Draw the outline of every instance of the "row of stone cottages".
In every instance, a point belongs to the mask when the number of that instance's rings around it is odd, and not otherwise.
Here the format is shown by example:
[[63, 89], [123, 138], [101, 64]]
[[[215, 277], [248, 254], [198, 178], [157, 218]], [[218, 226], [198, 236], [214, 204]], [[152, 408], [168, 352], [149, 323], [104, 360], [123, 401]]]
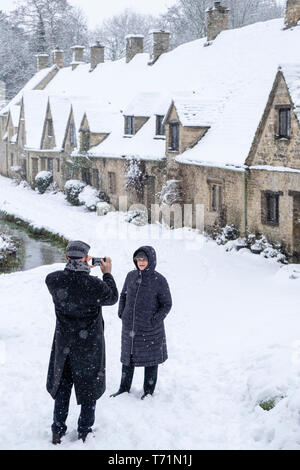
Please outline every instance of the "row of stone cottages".
[[[143, 38], [137, 34], [127, 37], [125, 60], [104, 64], [104, 48], [99, 44], [92, 46], [90, 64], [83, 63], [83, 47], [74, 46], [73, 62], [70, 67], [63, 67], [63, 52], [58, 49], [53, 52], [53, 65], [48, 67], [48, 55], [37, 55], [38, 72], [2, 111], [0, 117], [0, 170], [2, 175], [13, 177], [17, 166], [22, 166], [26, 178], [33, 186], [36, 174], [42, 170], [51, 170], [56, 183], [61, 189], [69, 178], [78, 178], [106, 192], [112, 204], [118, 206], [118, 196], [130, 195], [130, 202], [142, 202], [150, 209], [151, 203], [160, 202], [159, 193], [168, 181], [176, 180], [182, 204], [204, 204], [206, 229], [216, 224], [235, 224], [242, 233], [255, 232], [265, 234], [269, 240], [282, 242], [289, 254], [296, 256], [300, 253], [300, 146], [299, 111], [300, 67], [297, 62], [300, 27], [296, 25], [300, 18], [300, 1], [287, 2], [286, 20], [275, 20], [235, 30], [228, 30], [228, 9], [216, 2], [207, 12], [207, 39], [195, 41], [168, 52], [169, 36], [167, 32], [154, 30], [150, 59], [143, 51]], [[128, 191], [126, 179], [132, 158], [138, 162], [143, 187], [142, 191]], [[80, 92], [84, 82], [86, 93]], [[287, 58], [288, 64], [278, 67]]]

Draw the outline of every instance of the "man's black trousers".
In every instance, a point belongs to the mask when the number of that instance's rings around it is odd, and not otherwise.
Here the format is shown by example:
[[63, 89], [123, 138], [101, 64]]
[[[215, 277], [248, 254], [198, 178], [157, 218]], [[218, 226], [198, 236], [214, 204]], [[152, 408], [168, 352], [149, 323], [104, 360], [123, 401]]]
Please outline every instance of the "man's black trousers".
[[[69, 405], [73, 383], [72, 373], [71, 369], [69, 355], [65, 362], [65, 363], [60, 385], [55, 399], [54, 414], [52, 428], [52, 432], [62, 435], [66, 432], [67, 428], [65, 423], [68, 415]], [[85, 434], [90, 432], [95, 420], [96, 401], [93, 401], [86, 404], [81, 404], [81, 411], [78, 422], [78, 433]]]

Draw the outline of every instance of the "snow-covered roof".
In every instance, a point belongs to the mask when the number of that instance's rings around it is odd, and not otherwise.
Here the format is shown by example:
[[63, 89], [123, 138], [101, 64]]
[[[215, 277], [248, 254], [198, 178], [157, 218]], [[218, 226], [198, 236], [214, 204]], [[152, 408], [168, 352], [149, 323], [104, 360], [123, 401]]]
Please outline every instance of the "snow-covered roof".
[[[169, 52], [162, 55], [153, 65], [149, 66], [149, 53], [139, 53], [128, 63], [123, 59], [111, 62], [105, 62], [90, 72], [90, 64], [79, 65], [74, 71], [71, 66], [60, 69], [44, 90], [47, 94], [68, 97], [72, 104], [77, 128], [90, 102], [110, 102], [114, 111], [120, 113], [116, 119], [120, 126], [117, 130], [114, 123], [111, 135], [96, 147], [99, 155], [113, 155], [119, 142], [118, 156], [131, 152], [133, 155], [161, 154], [162, 141], [158, 142], [153, 138], [155, 131], [154, 118], [155, 110], [151, 108], [151, 100], [145, 99], [147, 95], [172, 97], [177, 103], [181, 117], [188, 125], [210, 126], [208, 132], [196, 145], [179, 156], [179, 160], [188, 163], [210, 162], [215, 165], [243, 165], [248, 155], [258, 125], [262, 116], [279, 66], [282, 62], [293, 63], [299, 62], [300, 26], [284, 30], [284, 19], [276, 19], [270, 21], [257, 23], [238, 29], [224, 31], [218, 35], [212, 45], [205, 47], [206, 38], [184, 44]], [[151, 117], [135, 136], [130, 139], [123, 139], [123, 122], [121, 111], [128, 110], [131, 105], [135, 115], [148, 113]], [[193, 92], [198, 97], [193, 100], [176, 98], [178, 91]], [[147, 139], [141, 144], [139, 140], [140, 135]], [[146, 111], [140, 109], [144, 104]]]
[[25, 91], [23, 95], [24, 113], [25, 128], [26, 138], [26, 149], [39, 149], [41, 144], [42, 135], [48, 100], [48, 95], [44, 91], [38, 90], [33, 91]]
[[12, 121], [13, 127], [18, 127], [20, 114], [20, 109], [21, 109], [20, 105], [12, 105], [10, 108], [11, 117]]
[[67, 123], [70, 115], [71, 107], [70, 99], [59, 96], [49, 96], [49, 104], [51, 112], [53, 123], [53, 128], [55, 137], [56, 149], [61, 150], [63, 146], [63, 144]]
[[131, 157], [147, 160], [159, 160], [165, 157], [165, 139], [155, 139], [155, 116], [152, 116], [142, 127], [138, 133], [130, 137], [124, 137], [123, 124], [123, 116], [121, 115], [117, 116], [114, 124], [114, 128], [109, 136], [100, 144], [90, 149], [87, 155], [94, 156], [98, 156], [110, 158]]
[[123, 112], [124, 115], [130, 116], [130, 115], [138, 117], [149, 117], [154, 114], [159, 115], [164, 115], [167, 111], [169, 106], [172, 99], [170, 95], [166, 93], [152, 92], [142, 92], [137, 94], [129, 104], [125, 108]]
[[[109, 106], [105, 107], [97, 106], [99, 107], [88, 107], [85, 113], [88, 121], [90, 131], [93, 133], [111, 133], [114, 127], [114, 123], [116, 118], [116, 113]], [[122, 113], [117, 112], [118, 115]]]
[[300, 61], [299, 63], [287, 64], [281, 64], [280, 69], [282, 71], [295, 107], [294, 110], [300, 122]]
[[199, 92], [192, 92], [190, 93], [183, 93], [180, 95], [174, 95], [173, 102], [175, 107], [180, 121], [183, 126], [196, 127], [210, 127], [218, 117], [222, 104], [218, 101], [206, 101]]
[[49, 74], [54, 70], [57, 69], [57, 65], [53, 65], [53, 66], [43, 69], [36, 73], [35, 74], [26, 84], [19, 92], [5, 107], [1, 109], [0, 116], [6, 115], [11, 107], [13, 105], [20, 104], [23, 96], [25, 92], [35, 89], [47, 76]]

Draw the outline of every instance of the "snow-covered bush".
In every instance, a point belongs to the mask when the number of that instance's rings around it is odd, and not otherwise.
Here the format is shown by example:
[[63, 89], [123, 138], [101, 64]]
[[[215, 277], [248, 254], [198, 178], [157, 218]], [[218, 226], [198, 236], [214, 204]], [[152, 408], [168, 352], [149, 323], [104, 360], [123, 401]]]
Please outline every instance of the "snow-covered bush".
[[168, 180], [162, 187], [162, 189], [159, 195], [160, 198], [160, 202], [169, 206], [180, 202], [182, 198], [180, 183], [180, 180], [176, 180], [172, 179], [174, 180]]
[[13, 180], [14, 180], [16, 184], [19, 184], [23, 179], [24, 181], [24, 171], [22, 167], [17, 165], [15, 166], [11, 166], [10, 169], [12, 173]]
[[46, 191], [52, 182], [53, 181], [53, 177], [52, 172], [48, 171], [41, 171], [36, 175], [35, 180], [36, 187], [39, 193], [42, 194]]
[[83, 188], [78, 197], [80, 204], [85, 205], [86, 208], [90, 211], [96, 211], [97, 203], [100, 202], [99, 195], [99, 191], [91, 186], [88, 185]]
[[141, 194], [143, 190], [146, 178], [144, 166], [143, 162], [132, 158], [126, 162], [125, 171], [125, 187], [127, 191], [133, 191], [133, 190], [137, 192], [137, 194]]
[[232, 224], [233, 225], [227, 225], [224, 227], [214, 227], [213, 231], [212, 232], [212, 236], [216, 241], [218, 245], [223, 245], [230, 241], [233, 241], [239, 239], [240, 234], [238, 229]]
[[[104, 190], [99, 190], [89, 185], [86, 185], [80, 193], [78, 197], [80, 204], [85, 205], [86, 208], [90, 211], [96, 211], [98, 203], [102, 202], [106, 203], [110, 203], [109, 202], [109, 199]], [[109, 204], [107, 205], [110, 206]]]
[[115, 210], [113, 206], [107, 202], [103, 201], [97, 203], [97, 215], [99, 216], [103, 216], [107, 214], [109, 212], [111, 212]]
[[127, 212], [125, 216], [125, 221], [129, 223], [131, 223], [138, 226], [142, 226], [147, 224], [148, 222], [148, 215], [146, 211], [141, 209], [135, 209], [137, 210], [132, 210]]
[[275, 259], [279, 262], [283, 263], [287, 263], [287, 257], [284, 251], [284, 247], [279, 243], [273, 243], [269, 242], [265, 236], [257, 236], [254, 234], [248, 234], [248, 245], [251, 251], [256, 254], [260, 254], [266, 258], [271, 258]]
[[81, 205], [82, 204], [79, 200], [79, 196], [81, 192], [82, 192], [86, 185], [85, 183], [79, 180], [68, 180], [65, 184], [64, 188], [66, 196], [67, 201], [71, 204], [77, 206]]

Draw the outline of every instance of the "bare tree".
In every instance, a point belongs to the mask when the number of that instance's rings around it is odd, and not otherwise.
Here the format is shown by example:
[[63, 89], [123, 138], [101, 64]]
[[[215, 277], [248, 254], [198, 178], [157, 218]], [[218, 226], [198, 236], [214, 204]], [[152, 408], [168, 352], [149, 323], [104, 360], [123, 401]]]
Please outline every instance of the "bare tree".
[[[206, 10], [213, 5], [213, 0], [178, 0], [175, 4], [169, 8], [165, 14], [160, 16], [160, 26], [169, 29], [172, 34], [171, 43], [171, 47], [175, 47], [183, 43], [206, 36]], [[276, 2], [276, 0], [225, 0], [221, 3], [230, 9], [229, 18], [231, 28], [235, 28], [260, 21], [281, 17], [284, 13], [284, 7]]]
[[145, 15], [135, 12], [130, 9], [126, 9], [120, 14], [114, 16], [103, 21], [102, 24], [95, 28], [90, 35], [90, 39], [93, 41], [98, 40], [106, 47], [106, 59], [113, 60], [117, 60], [125, 55], [125, 36], [128, 34], [141, 34], [145, 35], [145, 50], [148, 50], [149, 44], [147, 31], [159, 25], [159, 20], [151, 15]]

